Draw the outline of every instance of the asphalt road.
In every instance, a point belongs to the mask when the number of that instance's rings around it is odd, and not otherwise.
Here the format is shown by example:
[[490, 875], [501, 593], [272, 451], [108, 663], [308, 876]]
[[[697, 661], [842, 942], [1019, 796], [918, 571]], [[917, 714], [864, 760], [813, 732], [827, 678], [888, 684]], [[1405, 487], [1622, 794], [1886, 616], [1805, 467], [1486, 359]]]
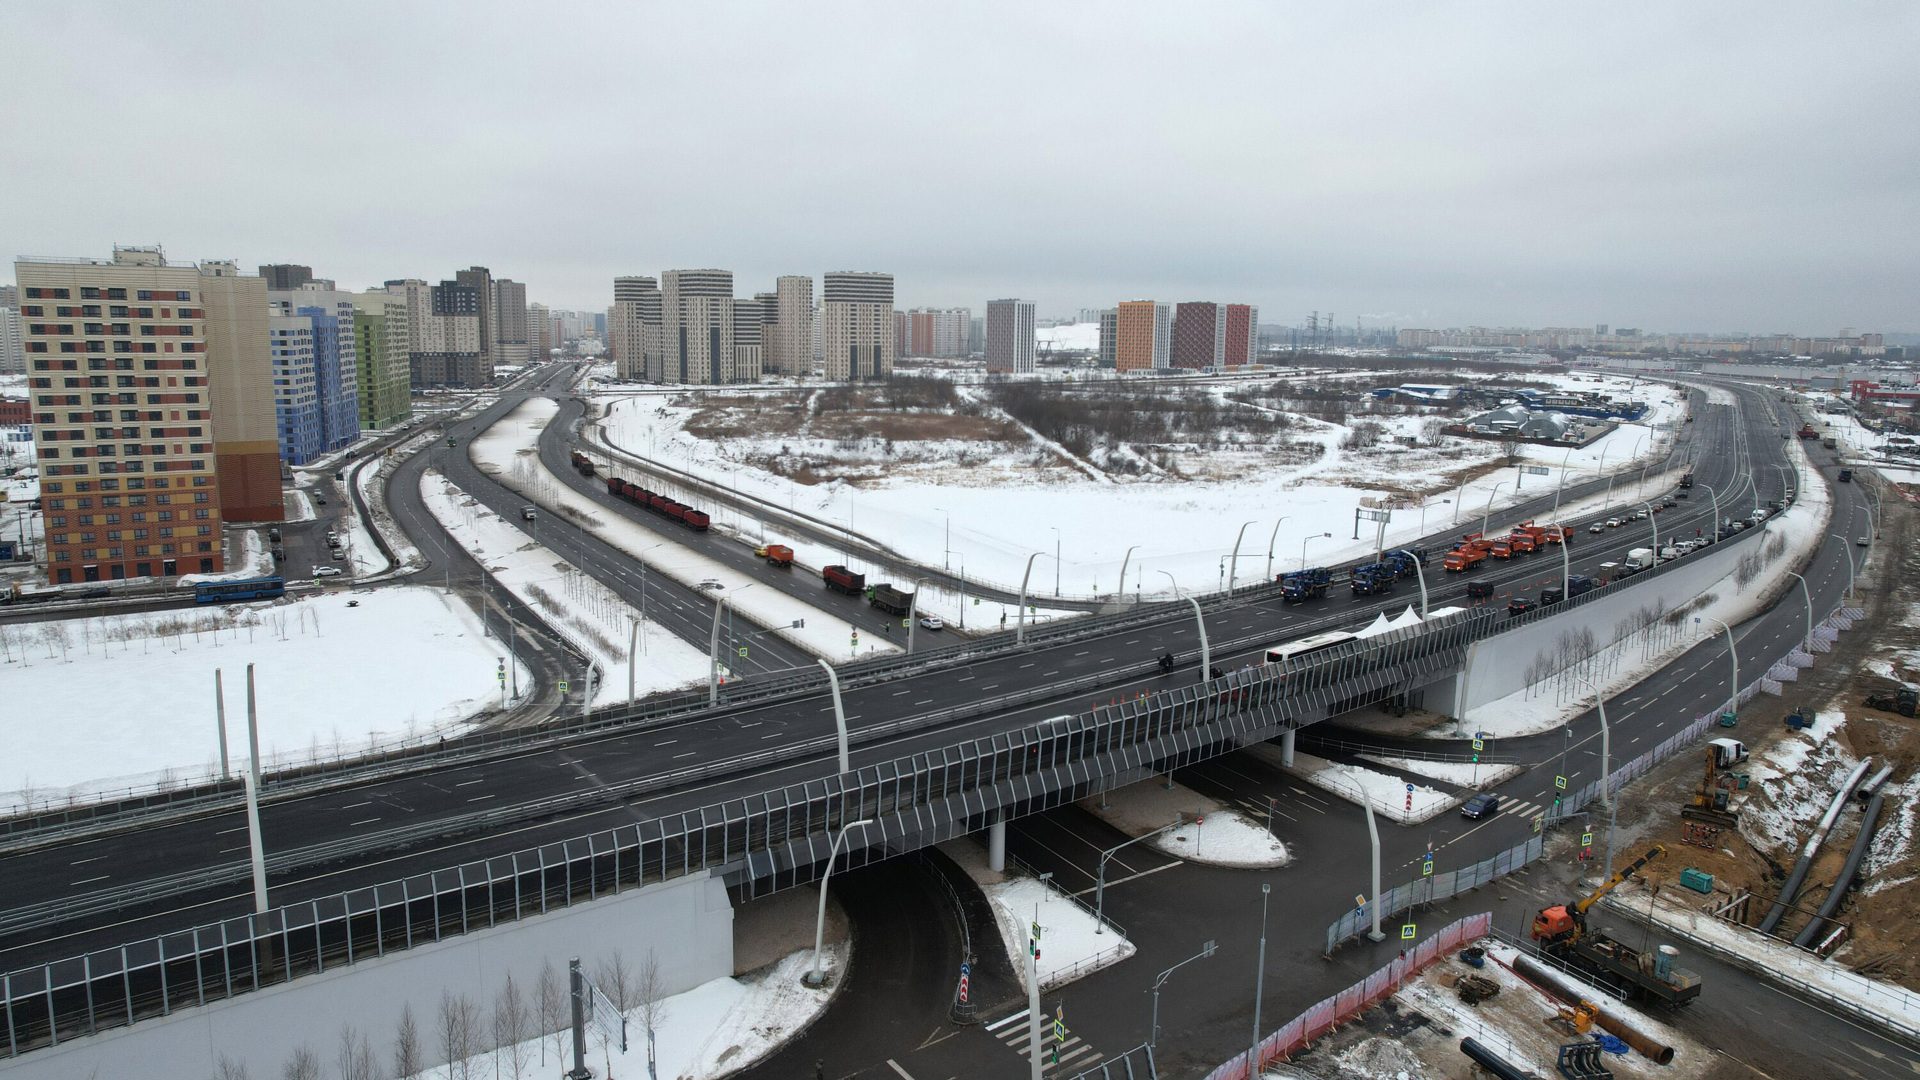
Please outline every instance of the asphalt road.
[[[609, 735], [594, 741], [277, 801], [262, 809], [268, 850], [282, 851], [349, 836], [376, 837], [393, 827], [433, 820], [455, 821], [481, 799], [530, 801], [575, 788], [582, 768], [606, 784], [726, 763], [829, 733], [832, 707], [823, 695]], [[245, 842], [234, 843], [239, 815], [226, 814], [98, 839], [87, 857], [108, 856], [111, 883], [95, 888], [124, 899], [111, 927], [89, 918], [0, 941], [0, 967], [15, 967], [240, 910], [247, 900], [244, 886], [217, 887], [189, 896], [158, 900], [143, 898], [142, 883], [197, 866], [244, 866]], [[377, 852], [346, 865], [304, 866], [271, 878], [275, 903], [294, 901], [627, 823], [635, 812], [657, 816], [835, 772], [830, 756], [801, 750], [772, 765], [728, 775], [710, 775], [661, 793], [477, 836]], [[1168, 650], [1191, 654], [1197, 645], [1191, 619], [1172, 609], [1164, 622], [1048, 647], [1038, 647], [851, 690], [845, 695], [849, 724], [855, 730], [928, 712], [962, 701], [981, 701], [1099, 671], [1120, 661], [1140, 661]], [[1032, 724], [1040, 719], [1168, 685], [1163, 679], [1116, 679], [1096, 692], [988, 714], [926, 732], [877, 739], [857, 747], [855, 766]], [[1394, 597], [1355, 598], [1344, 593], [1310, 604], [1252, 603], [1213, 617], [1208, 628], [1215, 639], [1241, 637], [1264, 644], [1294, 636], [1304, 622], [1338, 616], [1346, 626], [1362, 626], [1378, 611], [1410, 602], [1404, 592]], [[1759, 456], [1778, 453], [1779, 438], [1748, 438], [1770, 422], [1756, 415], [1739, 424], [1725, 407], [1709, 407], [1695, 427], [1702, 446], [1695, 475], [1734, 497], [1752, 487], [1741, 441]], [[55, 847], [0, 859], [11, 908], [57, 902], [75, 889], [70, 848]], [[1617, 530], [1572, 547], [1576, 570], [1593, 570], [1645, 541]], [[1538, 557], [1476, 574], [1511, 587], [1553, 574]], [[461, 443], [512, 404], [505, 400], [453, 431]], [[1696, 498], [1658, 519], [1678, 526], [1706, 515]], [[1431, 584], [1435, 603], [1459, 597], [1465, 586], [1444, 576]], [[1216, 653], [1216, 664], [1233, 665], [1259, 657], [1260, 647]], [[424, 457], [397, 475], [393, 490], [410, 491], [408, 468], [424, 468]], [[396, 497], [396, 516], [420, 513]]]

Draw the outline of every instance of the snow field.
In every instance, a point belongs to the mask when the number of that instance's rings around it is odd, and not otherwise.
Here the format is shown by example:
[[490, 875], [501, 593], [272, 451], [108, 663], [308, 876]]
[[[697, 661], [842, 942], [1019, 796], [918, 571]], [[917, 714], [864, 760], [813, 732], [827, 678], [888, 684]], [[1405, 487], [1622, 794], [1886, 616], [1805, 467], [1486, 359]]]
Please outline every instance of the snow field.
[[1022, 876], [982, 886], [994, 908], [1002, 939], [1023, 990], [1027, 985], [1029, 926], [1037, 922], [1041, 930], [1038, 974], [1043, 990], [1051, 990], [1129, 958], [1137, 949], [1109, 923], [1102, 934], [1095, 931], [1099, 926], [1092, 912], [1067, 895], [1034, 878]]
[[[1393, 775], [1355, 765], [1336, 763], [1306, 753], [1295, 752], [1295, 765], [1285, 770], [1320, 788], [1356, 804], [1370, 802], [1377, 813], [1403, 824], [1416, 824], [1429, 820], [1455, 805], [1456, 800], [1452, 795], [1425, 785], [1411, 783]], [[1281, 753], [1277, 745], [1263, 743], [1249, 748], [1257, 756], [1278, 767]]]
[[1262, 822], [1175, 782], [1170, 789], [1164, 780], [1150, 779], [1080, 801], [1079, 806], [1131, 836], [1142, 836], [1180, 820], [1182, 826], [1146, 841], [1144, 845], [1184, 861], [1240, 868], [1272, 868], [1286, 865], [1290, 859], [1285, 845], [1267, 830]]
[[1497, 787], [1523, 772], [1523, 767], [1516, 764], [1474, 764], [1470, 762], [1436, 761], [1363, 753], [1356, 756], [1399, 770], [1423, 776], [1460, 787], [1483, 791]]
[[[471, 442], [470, 453], [476, 464], [503, 485], [551, 511], [562, 514], [598, 538], [637, 559], [643, 557], [649, 568], [692, 588], [708, 580], [721, 582], [735, 609], [808, 653], [837, 662], [899, 650], [896, 645], [868, 637], [854, 646], [852, 624], [810, 604], [767, 587], [751, 588], [756, 582], [727, 565], [678, 544], [627, 518], [610, 513], [565, 485], [541, 464], [535, 449], [539, 433], [558, 411], [558, 404], [550, 398], [530, 398]], [[790, 624], [804, 620], [804, 627], [795, 629]]]
[[263, 761], [270, 767], [355, 754], [404, 739], [416, 741], [462, 730], [474, 713], [501, 706], [495, 666], [506, 651], [484, 636], [478, 620], [464, 605], [429, 589], [401, 587], [361, 593], [327, 592], [298, 600], [68, 620], [0, 625], [0, 694], [11, 706], [0, 723], [6, 750], [0, 807], [17, 807], [139, 787], [196, 781], [219, 773], [213, 672], [223, 671], [230, 764], [239, 769], [246, 758], [246, 670], [254, 663]]
[[[578, 648], [591, 657], [600, 674], [594, 686], [592, 705], [625, 702], [631, 628], [640, 613], [598, 582], [576, 570], [560, 556], [530, 538], [523, 530], [469, 497], [435, 470], [426, 470], [420, 480], [422, 498], [437, 520], [501, 585], [559, 629]], [[707, 680], [710, 668], [707, 655], [651, 621], [642, 629], [635, 683], [637, 696], [689, 686]]]
[[[1424, 519], [1418, 508], [1396, 510], [1386, 533], [1389, 546], [1467, 522], [1493, 498], [1494, 511], [1557, 485], [1561, 467], [1582, 478], [1604, 461], [1609, 472], [1625, 474], [1663, 455], [1685, 406], [1683, 393], [1661, 384], [1641, 384], [1653, 409], [1642, 424], [1623, 426], [1584, 449], [1523, 446], [1523, 456], [1552, 470], [1515, 492], [1516, 473], [1503, 469], [1446, 491], [1445, 472], [1473, 461], [1441, 459], [1423, 451], [1418, 465], [1353, 457], [1337, 445], [1347, 429], [1302, 419], [1294, 438], [1319, 439], [1329, 451], [1314, 463], [1223, 481], [1154, 479], [1049, 482], [1029, 465], [1035, 446], [901, 443], [890, 457], [874, 449], [874, 462], [949, 462], [941, 476], [917, 469], [855, 487], [842, 481], [804, 486], [737, 460], [773, 456], [804, 439], [744, 436], [717, 443], [689, 436], [683, 426], [694, 410], [657, 396], [608, 398], [601, 426], [610, 444], [631, 453], [677, 466], [715, 483], [846, 526], [926, 565], [952, 564], [1011, 591], [1017, 589], [1029, 557], [1037, 551], [1034, 592], [1051, 596], [1056, 548], [1061, 594], [1079, 599], [1104, 598], [1118, 591], [1170, 596], [1172, 578], [1184, 592], [1224, 589], [1231, 569], [1242, 584], [1300, 566], [1303, 555], [1310, 566], [1345, 561], [1373, 550], [1373, 535], [1351, 540], [1356, 511], [1374, 479], [1430, 490]], [[1241, 521], [1248, 521], [1236, 565], [1230, 568]], [[1475, 441], [1469, 449], [1491, 455], [1498, 444]], [[1130, 580], [1117, 580], [1124, 560]]]

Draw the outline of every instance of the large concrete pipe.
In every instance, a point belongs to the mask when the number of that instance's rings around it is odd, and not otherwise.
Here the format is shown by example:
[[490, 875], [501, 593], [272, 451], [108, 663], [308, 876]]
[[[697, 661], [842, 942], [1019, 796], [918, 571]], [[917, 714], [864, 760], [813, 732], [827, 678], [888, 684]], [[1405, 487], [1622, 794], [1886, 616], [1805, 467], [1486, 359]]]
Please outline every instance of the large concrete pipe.
[[1460, 1049], [1468, 1058], [1500, 1080], [1533, 1080], [1532, 1073], [1524, 1072], [1502, 1059], [1472, 1037], [1466, 1037], [1460, 1042]]
[[[1596, 1021], [1604, 1030], [1625, 1042], [1643, 1056], [1661, 1065], [1670, 1064], [1674, 1056], [1673, 1048], [1651, 1038], [1630, 1025], [1617, 1014], [1611, 1002], [1601, 1003]], [[1511, 966], [1513, 971], [1561, 1002], [1577, 1008], [1584, 1001], [1593, 1003], [1592, 998], [1557, 972], [1523, 955], [1517, 955]]]

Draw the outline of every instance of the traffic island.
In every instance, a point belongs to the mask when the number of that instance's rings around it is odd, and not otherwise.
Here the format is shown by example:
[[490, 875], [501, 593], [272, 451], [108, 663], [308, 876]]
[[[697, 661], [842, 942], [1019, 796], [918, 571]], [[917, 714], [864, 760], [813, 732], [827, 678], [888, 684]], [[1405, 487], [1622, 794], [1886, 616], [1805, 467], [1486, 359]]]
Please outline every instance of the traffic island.
[[1285, 866], [1290, 860], [1286, 846], [1261, 822], [1185, 786], [1163, 779], [1151, 779], [1082, 800], [1078, 805], [1130, 837], [1144, 838], [1146, 846], [1185, 861], [1225, 867], [1270, 869]]

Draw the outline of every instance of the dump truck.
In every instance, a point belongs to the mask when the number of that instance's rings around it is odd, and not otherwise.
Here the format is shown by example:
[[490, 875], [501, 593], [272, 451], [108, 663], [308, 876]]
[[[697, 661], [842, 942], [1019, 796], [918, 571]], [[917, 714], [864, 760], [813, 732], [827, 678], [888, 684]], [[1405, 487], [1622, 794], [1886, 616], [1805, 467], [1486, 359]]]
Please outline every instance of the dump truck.
[[1568, 544], [1572, 543], [1573, 528], [1556, 524], [1545, 527], [1543, 537], [1546, 543], [1553, 544]]
[[1587, 912], [1592, 906], [1652, 860], [1666, 855], [1665, 847], [1656, 845], [1586, 896], [1571, 903], [1543, 908], [1536, 915], [1530, 935], [1541, 952], [1584, 971], [1602, 984], [1614, 986], [1630, 996], [1674, 1006], [1685, 1005], [1698, 997], [1702, 989], [1699, 975], [1674, 966], [1674, 953], [1668, 946], [1643, 952], [1588, 925]]
[[1810, 423], [1802, 425], [1797, 434], [1800, 439], [1815, 439], [1819, 438], [1819, 434]]
[[1299, 571], [1284, 573], [1279, 576], [1283, 600], [1296, 603], [1311, 599], [1325, 598], [1331, 585], [1331, 571], [1324, 567], [1314, 567]]
[[1474, 540], [1457, 545], [1454, 550], [1448, 553], [1443, 560], [1443, 568], [1448, 571], [1467, 571], [1487, 558], [1487, 550], [1490, 545], [1476, 537]]
[[822, 575], [825, 586], [831, 590], [854, 596], [861, 595], [865, 590], [865, 582], [863, 574], [853, 572], [843, 565], [830, 565], [823, 568]]
[[1491, 541], [1487, 550], [1487, 554], [1494, 558], [1503, 560], [1510, 559], [1514, 552], [1514, 548], [1510, 536]]
[[580, 452], [575, 451], [570, 454], [570, 461], [575, 470], [584, 476], [593, 476], [596, 472], [596, 466], [587, 456]]
[[1691, 472], [1686, 472], [1679, 478], [1678, 487], [1685, 489], [1690, 489], [1694, 483], [1694, 474]]
[[771, 566], [783, 569], [788, 569], [792, 567], [794, 555], [793, 551], [789, 546], [777, 544], [768, 544], [755, 549], [755, 555], [764, 559]]
[[867, 599], [871, 606], [895, 615], [906, 616], [912, 608], [914, 594], [902, 591], [887, 583], [879, 583], [867, 589]]

